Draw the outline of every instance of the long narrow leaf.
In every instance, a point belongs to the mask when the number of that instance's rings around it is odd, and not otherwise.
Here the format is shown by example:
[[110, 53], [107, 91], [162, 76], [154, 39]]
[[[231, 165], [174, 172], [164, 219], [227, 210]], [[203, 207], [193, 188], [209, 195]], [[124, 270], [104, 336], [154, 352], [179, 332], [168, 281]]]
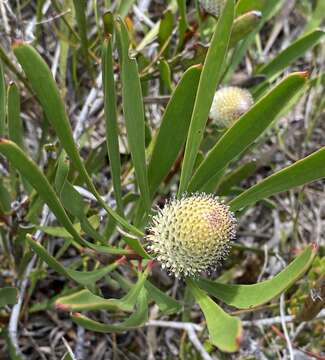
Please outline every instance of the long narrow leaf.
[[233, 211], [235, 211], [252, 204], [264, 198], [266, 198], [277, 193], [287, 191], [295, 187], [309, 183], [325, 177], [325, 147], [324, 147], [305, 158], [300, 160], [288, 167], [268, 177], [254, 186], [253, 186], [231, 201], [229, 205]]
[[27, 156], [23, 150], [19, 148], [16, 144], [9, 140], [4, 139], [0, 139], [0, 153], [4, 155], [21, 174], [37, 191], [40, 197], [44, 200], [60, 222], [78, 243], [86, 244], [74, 227], [60, 202], [54, 190], [45, 176], [34, 162]]
[[277, 55], [273, 60], [258, 70], [258, 73], [265, 75], [268, 79], [273, 77], [282, 71], [294, 61], [305, 54], [308, 50], [315, 46], [321, 40], [325, 33], [324, 31], [320, 30], [315, 30], [310, 33], [299, 39]]
[[176, 160], [179, 153], [185, 142], [192, 114], [197, 88], [201, 72], [201, 66], [195, 66], [188, 69], [185, 73], [175, 89], [164, 113], [159, 131], [156, 139], [148, 169], [148, 174], [150, 185], [150, 194], [153, 195], [161, 182], [167, 175]]
[[199, 83], [198, 90], [195, 102], [188, 136], [185, 151], [178, 194], [181, 194], [186, 191], [192, 174], [199, 148], [202, 139], [205, 126], [209, 113], [215, 91], [222, 74], [224, 62], [227, 52], [234, 16], [234, 0], [227, 0], [223, 11], [218, 21], [204, 64]]
[[135, 311], [132, 315], [122, 322], [117, 324], [106, 324], [95, 321], [79, 313], [72, 314], [72, 320], [77, 324], [89, 330], [102, 333], [121, 332], [137, 328], [143, 325], [147, 322], [148, 318], [148, 304], [147, 293], [145, 289], [142, 289], [138, 297]]
[[208, 154], [206, 158], [200, 165], [193, 177], [189, 186], [189, 191], [199, 190], [209, 178], [221, 170], [231, 161], [240, 154], [263, 133], [281, 111], [288, 101], [303, 87], [306, 82], [306, 73], [293, 73], [285, 79], [273, 89], [258, 102], [233, 125], [220, 139]]
[[116, 106], [117, 103], [115, 87], [113, 63], [112, 37], [110, 36], [104, 40], [102, 51], [102, 66], [104, 98], [104, 104], [106, 128], [106, 142], [110, 164], [110, 168], [117, 206], [117, 211], [121, 216], [123, 213], [122, 195], [121, 184], [121, 178], [120, 180], [121, 170], [118, 137], [117, 114]]
[[99, 280], [118, 267], [119, 261], [114, 262], [114, 263], [96, 270], [90, 271], [79, 271], [67, 268], [63, 266], [40, 245], [40, 244], [33, 240], [31, 236], [27, 236], [28, 243], [35, 253], [44, 261], [54, 270], [60, 274], [74, 281], [79, 284], [86, 286], [95, 284]]
[[0, 137], [5, 135], [5, 126], [6, 108], [6, 88], [3, 70], [3, 66], [1, 60], [0, 63]]
[[127, 29], [124, 23], [121, 20], [117, 22], [117, 31], [119, 42], [119, 46], [122, 76], [122, 86], [123, 108], [128, 138], [128, 142], [135, 171], [137, 181], [145, 208], [149, 210], [151, 206], [148, 181], [145, 151], [145, 119], [142, 93], [137, 63], [136, 59], [129, 56], [129, 39]]
[[197, 280], [197, 285], [206, 291], [211, 295], [231, 306], [241, 309], [249, 308], [258, 306], [268, 302], [279, 295], [293, 284], [306, 272], [312, 263], [317, 250], [314, 245], [312, 245], [307, 247], [304, 251], [281, 272], [271, 279], [260, 283], [249, 285], [238, 285], [224, 284], [202, 278], [202, 279]]
[[70, 295], [65, 296], [57, 299], [55, 303], [56, 307], [62, 310], [69, 311], [100, 310], [119, 310], [131, 312], [135, 305], [140, 292], [144, 288], [144, 284], [148, 275], [147, 271], [143, 272], [145, 273], [140, 274], [139, 278], [136, 284], [132, 286], [130, 290], [125, 296], [120, 299], [106, 299], [100, 296], [94, 294], [87, 289], [82, 290]]
[[8, 115], [7, 113], [8, 124], [8, 128], [9, 138], [19, 146], [23, 149], [23, 133], [22, 122], [20, 116], [20, 96], [18, 88], [15, 83], [11, 83], [8, 88], [8, 93], [7, 100], [8, 102], [7, 107]]
[[96, 189], [90, 177], [85, 168], [74, 141], [71, 128], [60, 93], [57, 87], [50, 70], [45, 62], [35, 49], [29, 45], [22, 43], [16, 43], [14, 46], [14, 52], [26, 75], [31, 84], [34, 91], [43, 108], [47, 118], [51, 123], [55, 130], [59, 138], [61, 143], [69, 156], [75, 167], [79, 172], [98, 201], [109, 214], [119, 223], [134, 234], [142, 236], [142, 232], [130, 224], [109, 207], [103, 200]]

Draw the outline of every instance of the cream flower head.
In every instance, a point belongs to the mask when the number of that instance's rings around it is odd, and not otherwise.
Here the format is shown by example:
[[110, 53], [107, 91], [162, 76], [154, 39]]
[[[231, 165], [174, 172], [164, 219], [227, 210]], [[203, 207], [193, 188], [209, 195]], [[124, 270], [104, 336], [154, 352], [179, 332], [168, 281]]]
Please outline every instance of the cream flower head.
[[230, 127], [233, 123], [236, 120], [243, 114], [248, 111], [253, 104], [253, 100], [252, 96], [248, 90], [237, 87], [225, 87], [216, 91], [210, 111], [210, 116], [217, 125], [221, 127]]
[[177, 277], [196, 276], [202, 272], [211, 270], [228, 254], [231, 241], [235, 236], [236, 220], [233, 214], [226, 205], [220, 202], [215, 196], [202, 193], [196, 193], [189, 196], [184, 196], [180, 199], [171, 199], [152, 219], [151, 225], [147, 228], [149, 235], [146, 237], [149, 243], [148, 249], [161, 264], [163, 268], [166, 268]]

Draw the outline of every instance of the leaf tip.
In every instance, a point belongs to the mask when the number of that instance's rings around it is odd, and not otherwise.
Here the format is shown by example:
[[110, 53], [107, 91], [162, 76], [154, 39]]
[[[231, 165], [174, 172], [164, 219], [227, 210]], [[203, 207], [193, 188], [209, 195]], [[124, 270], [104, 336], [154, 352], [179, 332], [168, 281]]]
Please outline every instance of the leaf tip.
[[147, 266], [148, 273], [149, 271], [150, 273], [156, 264], [156, 261], [154, 260], [149, 260]]
[[242, 327], [241, 324], [239, 326], [238, 333], [235, 339], [235, 342], [236, 350], [237, 352], [240, 348], [243, 337]]
[[74, 317], [77, 317], [78, 318], [82, 316], [82, 314], [78, 312], [76, 312], [72, 313], [73, 318]]
[[310, 246], [311, 246], [311, 250], [314, 255], [317, 253], [318, 249], [319, 248], [317, 243], [316, 242], [312, 242]]
[[251, 14], [258, 19], [261, 19], [263, 15], [261, 11], [254, 10], [250, 12], [252, 13]]
[[20, 47], [25, 45], [25, 42], [19, 39], [17, 39], [13, 41], [12, 45], [12, 49], [14, 50]]
[[294, 73], [292, 73], [297, 75], [300, 76], [306, 80], [308, 80], [310, 76], [310, 75], [309, 71], [303, 71]]
[[5, 138], [0, 138], [0, 144], [6, 144], [10, 143], [10, 140], [9, 140]]
[[57, 301], [55, 303], [55, 309], [59, 311], [65, 312], [70, 311], [70, 307], [68, 305], [60, 303], [61, 302]]
[[127, 257], [125, 256], [120, 257], [117, 261], [116, 261], [118, 265], [126, 264], [127, 262]]

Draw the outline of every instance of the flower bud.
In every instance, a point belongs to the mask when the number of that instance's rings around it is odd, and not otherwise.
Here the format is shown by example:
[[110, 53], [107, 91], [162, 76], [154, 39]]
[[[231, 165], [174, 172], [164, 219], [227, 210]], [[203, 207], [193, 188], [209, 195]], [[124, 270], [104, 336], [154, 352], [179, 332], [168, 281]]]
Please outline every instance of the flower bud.
[[225, 4], [226, 0], [199, 0], [200, 5], [203, 10], [209, 14], [210, 14], [218, 18]]
[[253, 104], [253, 100], [252, 96], [248, 90], [237, 87], [225, 87], [216, 91], [210, 111], [210, 116], [217, 125], [221, 127], [230, 127], [233, 123], [236, 120], [243, 114], [248, 111]]
[[202, 193], [197, 193], [190, 196], [179, 199], [171, 199], [152, 219], [152, 223], [148, 229], [149, 235], [146, 237], [149, 242], [148, 249], [161, 264], [162, 268], [166, 268], [177, 277], [196, 276], [202, 272], [211, 270], [228, 254], [231, 241], [235, 236], [236, 220], [233, 214], [226, 205], [218, 201], [215, 196]]

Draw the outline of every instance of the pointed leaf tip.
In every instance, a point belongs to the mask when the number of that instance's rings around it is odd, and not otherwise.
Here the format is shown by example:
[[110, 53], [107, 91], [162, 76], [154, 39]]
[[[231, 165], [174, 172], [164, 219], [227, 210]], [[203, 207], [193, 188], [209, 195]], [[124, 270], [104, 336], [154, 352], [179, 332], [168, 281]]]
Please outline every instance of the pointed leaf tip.
[[12, 49], [14, 49], [24, 45], [25, 45], [27, 44], [23, 41], [19, 39], [17, 39], [13, 41], [12, 45]]
[[[297, 75], [299, 75], [305, 79], [308, 80], [310, 76], [310, 72], [308, 71], [302, 71], [300, 72], [296, 72]], [[293, 74], [295, 74], [294, 72]]]
[[69, 306], [65, 304], [63, 304], [59, 302], [55, 302], [55, 305], [54, 306], [56, 310], [64, 312], [67, 312], [71, 310], [70, 306]]

